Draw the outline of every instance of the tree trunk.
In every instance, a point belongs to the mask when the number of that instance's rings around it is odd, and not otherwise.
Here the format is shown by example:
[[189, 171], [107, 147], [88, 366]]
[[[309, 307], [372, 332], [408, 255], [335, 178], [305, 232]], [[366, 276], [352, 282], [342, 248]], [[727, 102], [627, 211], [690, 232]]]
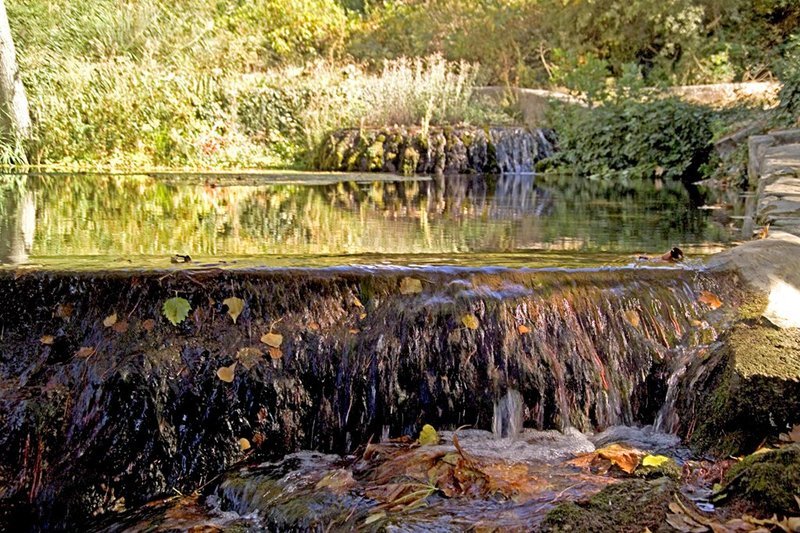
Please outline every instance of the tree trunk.
[[27, 98], [17, 65], [15, 48], [12, 38], [4, 0], [0, 0], [0, 126], [4, 142], [12, 142], [16, 145], [20, 141], [28, 140], [31, 135], [31, 122]]

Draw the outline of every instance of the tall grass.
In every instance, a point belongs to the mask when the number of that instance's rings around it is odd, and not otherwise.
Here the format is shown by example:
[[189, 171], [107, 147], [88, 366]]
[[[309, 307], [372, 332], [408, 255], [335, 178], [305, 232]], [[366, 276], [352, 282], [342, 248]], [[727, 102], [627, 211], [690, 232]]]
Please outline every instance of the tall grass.
[[[482, 120], [493, 115], [471, 102], [471, 92], [478, 79], [478, 65], [462, 62], [449, 62], [440, 56], [389, 61], [377, 69], [346, 63], [338, 56], [346, 30], [344, 11], [336, 0], [253, 0], [249, 2], [219, 2], [215, 0], [76, 0], [68, 2], [45, 0], [7, 0], [12, 28], [17, 41], [23, 78], [29, 93], [35, 132], [30, 163], [68, 168], [208, 168], [301, 166], [328, 131], [342, 127], [416, 123], [425, 131], [430, 124]], [[0, 146], [0, 164], [11, 159], [18, 146]]]

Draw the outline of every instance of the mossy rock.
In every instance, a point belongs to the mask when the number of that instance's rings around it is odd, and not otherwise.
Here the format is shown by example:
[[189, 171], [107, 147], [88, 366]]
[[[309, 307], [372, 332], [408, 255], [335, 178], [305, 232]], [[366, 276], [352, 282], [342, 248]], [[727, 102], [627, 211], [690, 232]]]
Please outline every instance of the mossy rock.
[[773, 437], [800, 422], [800, 330], [779, 330], [760, 320], [748, 320], [737, 323], [721, 339], [721, 344], [706, 357], [695, 360], [689, 366], [680, 384], [676, 408], [680, 418], [678, 432], [696, 450], [722, 456], [752, 453], [766, 438]]
[[774, 513], [784, 516], [796, 516], [799, 511], [795, 496], [800, 494], [800, 445], [795, 444], [778, 450], [750, 455], [731, 469], [726, 476], [723, 491], [728, 499], [737, 499], [747, 501], [760, 514], [770, 516]]
[[587, 502], [571, 502], [559, 504], [546, 515], [541, 527], [542, 532], [621, 532], [640, 533], [647, 528], [654, 532], [665, 531], [665, 519], [669, 504], [678, 488], [674, 480], [665, 477], [649, 481], [636, 479], [626, 481], [606, 487], [595, 495]]

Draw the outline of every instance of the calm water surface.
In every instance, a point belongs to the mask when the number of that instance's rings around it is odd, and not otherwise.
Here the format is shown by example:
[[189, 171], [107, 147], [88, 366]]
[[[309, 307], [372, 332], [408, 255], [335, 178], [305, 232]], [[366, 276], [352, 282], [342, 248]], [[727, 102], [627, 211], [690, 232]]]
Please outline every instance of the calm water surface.
[[37, 265], [74, 268], [170, 267], [173, 254], [191, 255], [194, 265], [283, 266], [324, 266], [354, 264], [475, 264], [542, 267], [557, 266], [570, 267], [629, 263], [636, 253], [661, 253], [675, 244], [696, 255], [718, 251], [729, 243], [733, 233], [713, 211], [699, 209], [705, 199], [678, 182], [650, 181], [612, 184], [569, 177], [537, 177], [529, 175], [469, 176], [405, 179], [394, 176], [311, 174], [257, 176], [209, 175], [0, 175], [0, 263], [7, 265]]

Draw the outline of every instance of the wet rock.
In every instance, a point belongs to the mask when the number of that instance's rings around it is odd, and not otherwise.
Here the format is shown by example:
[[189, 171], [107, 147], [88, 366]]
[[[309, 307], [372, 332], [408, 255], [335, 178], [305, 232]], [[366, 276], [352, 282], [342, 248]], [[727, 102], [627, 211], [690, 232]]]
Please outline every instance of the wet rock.
[[727, 473], [722, 491], [725, 495], [728, 503], [732, 501], [746, 502], [752, 511], [761, 516], [771, 516], [774, 512], [780, 516], [797, 516], [799, 507], [795, 497], [800, 493], [800, 445], [795, 444], [778, 450], [750, 455], [736, 465]]
[[562, 503], [548, 513], [541, 527], [542, 532], [568, 532], [597, 533], [613, 531], [623, 533], [640, 533], [647, 528], [654, 532], [672, 531], [664, 524], [669, 505], [678, 489], [676, 482], [669, 478], [663, 477], [650, 481], [637, 479], [625, 481], [605, 488], [587, 501]]
[[[573, 427], [586, 430], [633, 422], [651, 423], [653, 415], [643, 398], [651, 394], [650, 376], [672, 360], [677, 345], [691, 345], [699, 340], [690, 324], [705, 312], [696, 299], [700, 290], [718, 290], [723, 280], [688, 271], [513, 272], [417, 271], [366, 272], [325, 269], [313, 271], [216, 271], [88, 274], [30, 273], [0, 275], [2, 335], [0, 339], [0, 480], [0, 526], [57, 529], [74, 527], [97, 515], [139, 505], [177, 490], [188, 495], [246, 456], [264, 460], [302, 449], [342, 453], [385, 433], [391, 436], [416, 434], [424, 422], [445, 430], [466, 424], [491, 429], [495, 403], [513, 388], [523, 397], [522, 422], [528, 428], [547, 429]], [[162, 316], [163, 301], [178, 294], [192, 306], [188, 318], [175, 327]], [[401, 279], [410, 275], [422, 278], [423, 293], [401, 294]], [[222, 301], [234, 295], [246, 305], [235, 324]], [[270, 352], [260, 337], [272, 330], [283, 335], [279, 350]], [[127, 321], [127, 329], [108, 328], [102, 322], [113, 312]], [[235, 364], [232, 383], [218, 378], [218, 369]], [[441, 294], [454, 279], [468, 285], [445, 298]], [[478, 329], [464, 328], [462, 317], [468, 313], [478, 320]], [[634, 326], [623, 310], [642, 312]], [[246, 453], [238, 443], [243, 437], [253, 445]], [[518, 324], [527, 324], [528, 332], [520, 335]]]
[[691, 362], [679, 386], [681, 391], [676, 405], [679, 421], [674, 429], [699, 451], [710, 452], [722, 456], [752, 453], [767, 437], [775, 437], [800, 422], [800, 330], [792, 329], [780, 330], [759, 319], [739, 322], [720, 339], [720, 343], [704, 357]]

